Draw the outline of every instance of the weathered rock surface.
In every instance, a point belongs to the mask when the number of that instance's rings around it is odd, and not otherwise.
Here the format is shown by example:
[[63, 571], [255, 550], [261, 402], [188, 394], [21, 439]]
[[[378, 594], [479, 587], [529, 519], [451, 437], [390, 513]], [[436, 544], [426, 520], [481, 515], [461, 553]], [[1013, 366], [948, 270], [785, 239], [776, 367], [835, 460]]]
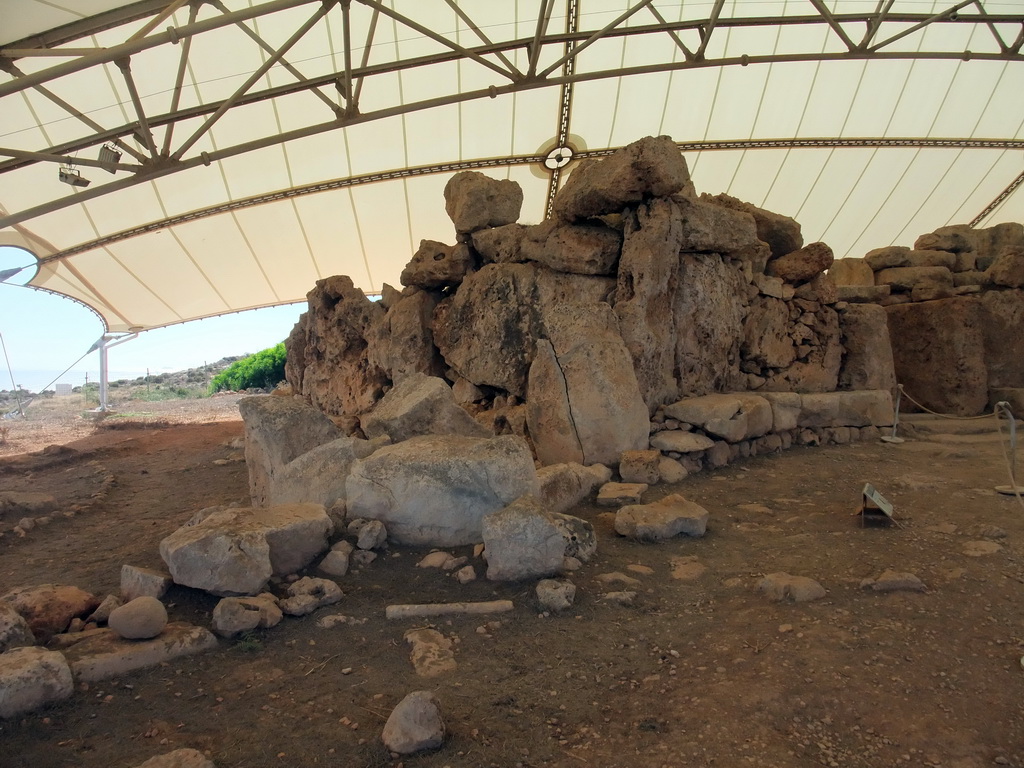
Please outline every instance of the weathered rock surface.
[[153, 597], [158, 599], [162, 597], [173, 582], [169, 573], [125, 564], [122, 566], [120, 586], [121, 596], [124, 601], [131, 601], [138, 597], [145, 596]]
[[204, 628], [180, 622], [169, 622], [158, 637], [148, 640], [125, 640], [109, 629], [100, 630], [70, 647], [65, 653], [75, 679], [80, 682], [93, 682], [119, 676], [181, 657], [211, 650], [217, 646], [216, 636]]
[[774, 601], [810, 602], [825, 597], [827, 593], [823, 587], [816, 581], [808, 577], [791, 575], [783, 572], [766, 575], [759, 583], [758, 589]]
[[410, 653], [410, 660], [418, 677], [430, 678], [437, 677], [455, 670], [457, 666], [454, 655], [453, 647], [454, 643], [435, 629], [427, 628], [422, 628], [407, 631], [404, 635], [405, 641], [412, 646]]
[[[1024, 355], [1020, 354], [1019, 344], [1012, 341], [1018, 339], [1024, 324], [1024, 290], [986, 291], [980, 298], [985, 365], [988, 373], [988, 384], [989, 388], [1024, 388]], [[1021, 410], [1015, 410], [1014, 414], [1021, 415]]]
[[749, 214], [753, 217], [756, 228], [756, 237], [769, 246], [771, 257], [777, 258], [798, 250], [804, 245], [800, 224], [790, 217], [772, 212], [734, 198], [726, 194], [710, 195], [702, 194], [700, 199], [734, 210]]
[[873, 268], [863, 259], [849, 258], [836, 259], [828, 269], [828, 273], [838, 287], [866, 287], [875, 285]]
[[662, 541], [683, 534], [692, 537], [701, 537], [705, 534], [709, 514], [706, 509], [678, 494], [673, 494], [657, 502], [643, 505], [631, 505], [620, 508], [615, 516], [615, 531], [621, 535], [645, 542]]
[[[988, 376], [984, 358], [985, 351], [983, 330], [984, 320], [980, 303], [970, 298], [954, 298], [945, 300], [891, 306], [886, 309], [897, 379], [905, 386], [909, 395], [932, 410], [942, 413], [961, 416], [979, 415], [988, 404]], [[904, 407], [912, 407], [904, 400]]]
[[630, 356], [619, 334], [615, 316], [607, 304], [566, 304], [550, 310], [547, 323], [550, 345], [537, 344], [538, 353], [531, 367], [527, 421], [537, 454], [542, 463], [617, 464], [622, 451], [644, 449], [648, 446], [649, 414], [640, 394]]
[[750, 213], [708, 202], [703, 198], [676, 196], [673, 201], [681, 208], [682, 228], [681, 251], [689, 253], [710, 253], [739, 258], [760, 258], [762, 263], [768, 258], [769, 248], [758, 239], [755, 221]]
[[702, 451], [711, 448], [714, 444], [714, 440], [706, 436], [695, 433], [679, 431], [661, 431], [650, 437], [651, 447], [659, 450], [668, 452], [689, 453]]
[[763, 436], [772, 429], [773, 419], [772, 408], [768, 401], [759, 396], [745, 393], [717, 394], [685, 399], [665, 407], [666, 416], [699, 427], [711, 434], [732, 442]]
[[889, 246], [869, 251], [864, 258], [864, 262], [876, 272], [889, 268], [914, 267], [943, 267], [950, 270], [954, 269], [957, 262], [955, 254], [944, 250], [911, 249], [903, 246]]
[[945, 267], [935, 266], [931, 267], [899, 267], [887, 268], [875, 273], [876, 285], [889, 285], [892, 291], [911, 291], [920, 286], [942, 287], [951, 289], [953, 285], [951, 271]]
[[563, 512], [575, 506], [592, 494], [594, 490], [611, 479], [612, 471], [607, 467], [598, 463], [588, 467], [575, 463], [565, 463], [544, 466], [537, 470], [539, 489], [538, 498], [544, 508], [553, 512]]
[[647, 137], [631, 144], [607, 158], [580, 162], [559, 191], [554, 202], [554, 211], [561, 218], [572, 221], [621, 212], [625, 208], [653, 197], [667, 197], [683, 191], [693, 194], [688, 168], [682, 154], [670, 137], [663, 136], [657, 138]]
[[660, 462], [662, 457], [659, 450], [646, 450], [644, 451], [626, 451], [622, 455], [619, 467], [619, 474], [624, 483], [643, 483], [649, 485], [656, 485], [660, 480]]
[[267, 482], [263, 503], [255, 505], [268, 507], [300, 503], [320, 504], [327, 508], [345, 499], [345, 482], [353, 462], [370, 455], [380, 446], [381, 441], [369, 441], [353, 437], [339, 437], [304, 453], [274, 472]]
[[519, 217], [523, 200], [523, 191], [515, 181], [493, 179], [474, 171], [463, 171], [453, 175], [446, 185], [444, 190], [445, 210], [459, 233], [468, 233], [488, 227], [498, 227], [516, 222]]
[[338, 585], [332, 580], [312, 577], [305, 577], [289, 585], [287, 598], [279, 602], [279, 607], [284, 614], [295, 616], [304, 616], [323, 606], [335, 604], [342, 599], [343, 593]]
[[213, 512], [200, 521], [181, 528], [160, 542], [160, 553], [170, 571], [175, 583], [200, 589], [222, 596], [254, 595], [260, 592], [272, 575], [286, 575], [299, 570], [328, 548], [328, 537], [333, 530], [333, 524], [322, 506], [313, 504], [295, 504], [263, 508], [228, 508]]
[[165, 754], [152, 757], [136, 768], [215, 768], [215, 764], [202, 753], [195, 749], [187, 748], [181, 748]]
[[421, 240], [418, 249], [400, 275], [401, 285], [429, 289], [440, 288], [459, 283], [474, 266], [472, 252], [464, 243], [451, 246], [433, 240]]
[[882, 390], [859, 390], [861, 391], [837, 392], [801, 395], [801, 404], [798, 422], [798, 427], [844, 427], [887, 426], [892, 424], [894, 417], [893, 404], [891, 392]]
[[539, 263], [561, 273], [587, 275], [614, 275], [622, 246], [622, 233], [597, 222], [574, 225], [551, 219], [539, 225], [526, 228], [520, 246], [522, 259]]
[[264, 506], [271, 503], [275, 479], [285, 466], [310, 450], [343, 436], [341, 432], [324, 414], [302, 401], [294, 398], [263, 396], [243, 397], [239, 402], [239, 410], [245, 424], [246, 463], [249, 471], [250, 494], [254, 506]]
[[161, 633], [168, 622], [167, 610], [159, 599], [149, 596], [140, 596], [129, 601], [112, 611], [108, 618], [108, 626], [121, 637], [130, 640], [146, 640], [156, 637]]
[[18, 647], [0, 654], [0, 718], [9, 718], [30, 712], [43, 706], [69, 698], [73, 692], [73, 683], [71, 671], [63, 654], [36, 647]]
[[245, 601], [240, 598], [227, 597], [219, 601], [212, 612], [211, 630], [219, 636], [230, 639], [238, 635], [256, 629], [260, 624], [260, 608], [251, 601]]
[[844, 353], [838, 381], [839, 388], [843, 390], [884, 390], [895, 393], [896, 376], [885, 308], [871, 304], [857, 304], [849, 306], [840, 313], [840, 324]]
[[101, 601], [92, 594], [73, 586], [47, 584], [37, 586], [17, 588], [0, 598], [0, 602], [8, 604], [25, 619], [37, 642], [45, 643], [54, 635], [64, 631], [73, 618], [84, 618], [97, 608]]
[[455, 402], [451, 387], [442, 379], [417, 373], [408, 375], [384, 396], [371, 411], [363, 415], [360, 420], [361, 427], [368, 438], [386, 436], [394, 443], [422, 435], [454, 434], [475, 437], [492, 437], [492, 433], [479, 423]]
[[997, 256], [986, 272], [987, 280], [992, 285], [1018, 289], [1024, 288], [1024, 244], [1020, 248], [1005, 251]]
[[780, 277], [788, 282], [794, 283], [808, 281], [827, 269], [833, 264], [834, 256], [830, 247], [823, 243], [817, 242], [806, 245], [800, 249], [774, 259], [769, 262], [766, 269], [768, 275]]
[[354, 464], [347, 485], [349, 516], [380, 520], [385, 524], [392, 540], [401, 544], [448, 546], [470, 544], [480, 541], [482, 517], [503, 508], [522, 495], [535, 495], [538, 490], [537, 475], [528, 446], [518, 438], [509, 436], [487, 439], [448, 435], [418, 437], [381, 449], [371, 456]]
[[407, 695], [394, 709], [385, 724], [382, 734], [382, 740], [387, 750], [400, 754], [411, 754], [441, 746], [445, 740], [446, 730], [439, 703], [434, 694], [428, 691], [417, 691]]
[[557, 524], [553, 516], [542, 508], [535, 498], [523, 497], [501, 510], [491, 513], [482, 519], [482, 537], [487, 555], [487, 579], [494, 581], [518, 581], [552, 575], [560, 571], [566, 552], [566, 545], [561, 526]]
[[433, 314], [442, 294], [437, 291], [407, 289], [389, 305], [383, 318], [370, 326], [367, 332], [367, 346], [366, 351], [367, 365], [388, 372], [395, 383], [400, 382], [407, 374], [418, 373], [437, 377], [444, 373], [445, 365], [434, 343], [432, 324]]

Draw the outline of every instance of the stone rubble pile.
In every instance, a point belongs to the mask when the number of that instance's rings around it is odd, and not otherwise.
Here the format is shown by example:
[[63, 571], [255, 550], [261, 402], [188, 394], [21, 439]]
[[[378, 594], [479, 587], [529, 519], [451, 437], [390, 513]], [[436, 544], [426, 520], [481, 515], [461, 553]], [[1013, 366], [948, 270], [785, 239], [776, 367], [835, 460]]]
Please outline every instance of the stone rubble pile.
[[[1015, 343], [1024, 324], [1024, 224], [1008, 222], [980, 230], [961, 225], [944, 227], [919, 237], [912, 248], [893, 246], [872, 250], [861, 259], [847, 258], [834, 263], [828, 271], [837, 285], [839, 299], [849, 302], [871, 302], [885, 309], [896, 375], [908, 395], [933, 411], [961, 416], [977, 416], [999, 401], [1009, 401], [1016, 415], [1024, 414], [1024, 361]], [[866, 308], [868, 304], [849, 305]]]

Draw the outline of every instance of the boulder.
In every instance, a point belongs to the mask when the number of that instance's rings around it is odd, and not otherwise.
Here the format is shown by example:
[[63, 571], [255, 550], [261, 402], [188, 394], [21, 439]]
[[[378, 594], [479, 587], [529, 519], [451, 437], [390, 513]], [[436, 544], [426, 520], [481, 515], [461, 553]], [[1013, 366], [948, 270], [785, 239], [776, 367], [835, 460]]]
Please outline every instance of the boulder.
[[73, 586], [46, 584], [37, 586], [17, 588], [0, 598], [0, 602], [10, 605], [13, 609], [25, 619], [37, 643], [45, 644], [53, 635], [63, 632], [74, 618], [84, 618], [94, 611], [100, 603], [99, 599], [90, 593]]
[[604, 301], [614, 285], [612, 278], [561, 274], [535, 264], [489, 264], [466, 278], [456, 294], [440, 303], [434, 314], [434, 340], [447, 362], [458, 375], [476, 385], [493, 387], [525, 400], [528, 374], [538, 339], [547, 338], [546, 319], [552, 310], [568, 302], [596, 303]]
[[286, 575], [298, 571], [327, 549], [328, 537], [333, 530], [333, 524], [322, 506], [314, 504], [293, 504], [264, 508], [229, 508], [216, 511], [194, 524], [184, 526], [160, 542], [160, 554], [168, 566], [175, 583], [207, 591], [220, 596], [254, 595], [260, 592], [272, 575]]
[[[978, 298], [981, 306], [982, 334], [984, 341], [984, 358], [988, 376], [988, 387], [993, 388], [1024, 388], [1024, 356], [1020, 353], [1019, 336], [1024, 325], [1024, 290], [1002, 290], [998, 291], [987, 291]], [[1014, 410], [1018, 417], [1024, 415], [1020, 410]]]
[[676, 328], [673, 319], [674, 295], [682, 235], [682, 215], [678, 205], [672, 201], [659, 199], [640, 206], [627, 218], [618, 275], [614, 308], [621, 336], [630, 354], [641, 395], [651, 413], [662, 402], [674, 397], [680, 388], [675, 376]]
[[875, 273], [876, 285], [889, 285], [892, 291], [901, 292], [912, 291], [918, 285], [940, 286], [952, 289], [952, 273], [948, 268], [940, 266], [932, 266], [928, 267], [901, 267], [887, 268]]
[[756, 223], [752, 215], [748, 212], [717, 205], [702, 198], [679, 196], [673, 199], [680, 209], [682, 228], [680, 250], [689, 253], [711, 253], [738, 258], [759, 258], [766, 261], [770, 249], [758, 239]]
[[79, 682], [94, 682], [124, 675], [137, 670], [156, 666], [174, 659], [214, 649], [217, 645], [216, 637], [207, 629], [180, 622], [169, 622], [159, 636], [149, 640], [126, 640], [110, 629], [100, 630], [69, 647], [65, 653], [75, 680]]
[[391, 442], [396, 443], [416, 436], [449, 434], [476, 437], [492, 437], [492, 433], [479, 423], [455, 402], [451, 387], [442, 379], [416, 373], [408, 375], [385, 395], [372, 410], [361, 417], [360, 426], [368, 438], [387, 436]]
[[802, 397], [799, 393], [777, 392], [763, 392], [759, 395], [771, 404], [773, 419], [772, 432], [779, 433], [786, 432], [797, 428], [802, 407]]
[[562, 534], [562, 527], [556, 523], [552, 515], [544, 510], [535, 498], [527, 496], [517, 500], [503, 509], [487, 515], [482, 520], [482, 536], [487, 556], [487, 579], [494, 581], [520, 581], [548, 576], [560, 572], [566, 552], [566, 542]]
[[523, 192], [518, 183], [510, 180], [493, 179], [474, 171], [463, 171], [454, 174], [445, 186], [444, 193], [446, 213], [452, 221], [458, 233], [470, 233], [488, 227], [498, 227], [516, 222], [519, 217], [523, 201]]
[[162, 598], [173, 582], [169, 573], [130, 565], [126, 564], [122, 566], [120, 578], [120, 591], [123, 601], [131, 601], [138, 597], [147, 596], [155, 598]]
[[627, 504], [638, 504], [644, 492], [648, 490], [649, 485], [641, 483], [629, 483], [607, 482], [599, 490], [596, 502], [598, 506], [621, 506]]
[[201, 752], [195, 749], [187, 748], [181, 748], [165, 754], [152, 757], [136, 768], [215, 768], [215, 764]]
[[246, 632], [256, 629], [260, 624], [261, 617], [259, 606], [252, 601], [247, 601], [241, 598], [228, 597], [219, 601], [213, 610], [211, 624], [212, 631], [219, 636], [229, 639]]
[[585, 275], [614, 275], [622, 246], [622, 233], [599, 222], [580, 224], [569, 224], [550, 219], [541, 224], [526, 228], [520, 247], [521, 257], [542, 264], [558, 272]]
[[889, 268], [914, 267], [943, 267], [950, 270], [954, 269], [957, 262], [955, 254], [945, 250], [913, 249], [901, 246], [890, 246], [872, 250], [865, 255], [864, 261], [876, 272]]
[[0, 654], [15, 648], [35, 645], [35, 639], [29, 626], [25, 619], [17, 612], [13, 606], [5, 602], [0, 602]]
[[400, 275], [400, 281], [403, 286], [411, 286], [427, 289], [441, 288], [460, 283], [474, 265], [473, 254], [469, 247], [462, 243], [450, 245], [430, 240], [421, 240], [418, 249]]
[[526, 227], [522, 225], [513, 223], [498, 227], [479, 230], [472, 233], [471, 242], [484, 264], [493, 263], [514, 263], [526, 261], [526, 257], [521, 252], [522, 243], [526, 235]]
[[730, 394], [717, 394], [685, 399], [665, 407], [665, 414], [669, 417], [699, 427], [711, 435], [721, 437], [730, 442], [737, 442], [762, 436], [771, 430], [773, 421], [772, 408], [768, 401], [761, 397], [744, 393]]
[[616, 318], [608, 304], [569, 304], [550, 308], [546, 325], [551, 344], [538, 343], [536, 356], [530, 370], [527, 422], [539, 460], [546, 464], [572, 461], [585, 464], [617, 465], [622, 451], [648, 448], [649, 415], [640, 393], [629, 353], [619, 334]]
[[838, 381], [839, 388], [843, 390], [884, 390], [896, 394], [896, 378], [885, 308], [871, 304], [854, 304], [847, 307], [839, 314], [843, 355]]
[[417, 691], [407, 695], [394, 709], [385, 723], [381, 738], [386, 748], [390, 751], [401, 755], [405, 755], [439, 747], [444, 743], [446, 731], [439, 703], [434, 694], [428, 691]]
[[434, 342], [433, 329], [433, 315], [441, 296], [440, 292], [414, 289], [407, 289], [392, 302], [383, 318], [371, 325], [367, 331], [366, 363], [370, 367], [386, 371], [394, 383], [399, 383], [406, 375], [417, 373], [432, 376], [442, 376], [446, 367]]
[[384, 524], [378, 520], [371, 520], [366, 522], [360, 529], [357, 536], [357, 548], [361, 550], [372, 550], [380, 548], [386, 544], [388, 535]]
[[[930, 409], [941, 413], [960, 416], [980, 415], [986, 409], [988, 402], [988, 374], [985, 362], [984, 317], [981, 303], [975, 299], [964, 297], [886, 307], [897, 380], [904, 385], [909, 395]], [[902, 407], [909, 410], [914, 407], [904, 399]]]
[[36, 647], [18, 647], [0, 654], [0, 718], [12, 718], [32, 711], [47, 705], [70, 698], [73, 692], [73, 682], [71, 670], [64, 656], [59, 652]]
[[587, 467], [577, 463], [564, 463], [544, 466], [537, 470], [539, 489], [538, 498], [544, 508], [554, 512], [565, 512], [589, 497], [595, 489], [610, 480], [612, 473], [608, 467], [598, 464]]
[[875, 285], [873, 268], [863, 259], [847, 257], [835, 260], [828, 270], [828, 274], [832, 277], [837, 287], [867, 287]]
[[168, 623], [168, 616], [166, 610], [161, 601], [154, 597], [148, 596], [142, 596], [131, 600], [111, 612], [108, 618], [108, 626], [121, 637], [130, 640], [145, 640], [157, 637]]
[[317, 282], [313, 290], [307, 294], [308, 311], [289, 337], [287, 374], [288, 382], [307, 402], [327, 416], [358, 415], [370, 409], [379, 398], [389, 381], [388, 373], [368, 359], [368, 340], [373, 334], [374, 327], [383, 321], [385, 310], [378, 302], [371, 301], [347, 276], [334, 276]]
[[997, 256], [986, 272], [987, 282], [993, 285], [1018, 289], [1024, 288], [1024, 246], [1016, 249], [1005, 251]]
[[275, 479], [285, 466], [309, 450], [342, 437], [341, 431], [322, 413], [298, 399], [266, 396], [243, 397], [239, 402], [239, 410], [245, 424], [245, 449], [249, 478], [250, 495], [254, 506], [264, 506], [270, 502]]
[[648, 504], [624, 506], [617, 511], [615, 518], [615, 531], [621, 535], [644, 542], [653, 542], [665, 540], [683, 534], [692, 537], [701, 537], [705, 534], [709, 514], [706, 509], [678, 494], [673, 494], [659, 501]]
[[685, 159], [679, 149], [669, 136], [645, 137], [602, 159], [581, 161], [577, 165], [555, 197], [553, 206], [555, 214], [568, 222], [621, 212], [627, 206], [639, 204], [650, 198], [667, 197], [680, 192], [693, 196], [693, 189]]
[[503, 508], [522, 495], [538, 493], [538, 485], [532, 455], [526, 443], [513, 435], [489, 439], [450, 435], [417, 437], [381, 449], [371, 456], [354, 464], [347, 483], [349, 516], [380, 520], [385, 524], [393, 542], [414, 545], [457, 546], [480, 542], [482, 517]]
[[833, 264], [834, 258], [832, 250], [825, 243], [818, 242], [807, 245], [797, 250], [769, 261], [765, 271], [768, 275], [780, 277], [787, 282], [794, 283], [808, 281], [829, 268]]
[[281, 505], [305, 503], [318, 504], [328, 508], [345, 499], [345, 482], [352, 463], [373, 453], [381, 444], [377, 441], [372, 442], [353, 437], [340, 437], [304, 453], [277, 470], [268, 478], [262, 504], [254, 505], [270, 507]]
[[776, 258], [800, 249], [804, 245], [800, 224], [790, 217], [769, 211], [739, 200], [723, 193], [713, 196], [703, 193], [699, 199], [730, 209], [749, 214], [754, 219], [757, 238], [769, 246], [771, 257]]

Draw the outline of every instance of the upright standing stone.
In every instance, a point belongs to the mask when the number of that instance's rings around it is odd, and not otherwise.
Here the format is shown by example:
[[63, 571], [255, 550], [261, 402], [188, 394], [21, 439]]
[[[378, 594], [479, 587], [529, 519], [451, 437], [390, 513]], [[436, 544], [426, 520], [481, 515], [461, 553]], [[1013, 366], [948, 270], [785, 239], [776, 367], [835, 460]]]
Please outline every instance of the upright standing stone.
[[851, 304], [839, 313], [842, 342], [844, 352], [839, 377], [838, 387], [843, 390], [886, 390], [895, 395], [896, 387], [896, 378], [886, 312], [884, 308], [873, 304]]

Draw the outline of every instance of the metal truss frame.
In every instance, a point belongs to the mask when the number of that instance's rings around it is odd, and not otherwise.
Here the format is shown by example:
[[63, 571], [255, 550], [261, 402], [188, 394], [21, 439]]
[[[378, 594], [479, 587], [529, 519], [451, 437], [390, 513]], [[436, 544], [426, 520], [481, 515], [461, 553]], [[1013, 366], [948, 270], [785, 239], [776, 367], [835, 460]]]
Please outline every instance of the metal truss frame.
[[[37, 163], [68, 163], [74, 153], [108, 144], [135, 160], [131, 162], [73, 159], [77, 163], [131, 174], [0, 218], [0, 228], [18, 225], [32, 218], [200, 165], [352, 125], [443, 106], [549, 87], [562, 89], [554, 150], [568, 148], [573, 85], [582, 82], [656, 72], [783, 62], [896, 59], [995, 60], [1024, 64], [1024, 14], [987, 14], [983, 0], [959, 0], [937, 14], [892, 13], [893, 0], [879, 0], [873, 13], [833, 14], [823, 0], [808, 0], [815, 13], [796, 16], [730, 18], [723, 15], [724, 0], [716, 0], [706, 19], [672, 22], [665, 18], [651, 0], [636, 0], [619, 16], [599, 29], [580, 29], [580, 0], [538, 0], [534, 35], [494, 42], [455, 0], [443, 0], [479, 40], [466, 46], [377, 0], [270, 0], [231, 12], [218, 0], [144, 0], [0, 49], [0, 66], [11, 78], [0, 84], [0, 110], [4, 99], [32, 89], [84, 124], [83, 136], [73, 141], [29, 151], [0, 146], [0, 175]], [[263, 62], [228, 98], [185, 108], [179, 102], [193, 39], [231, 25], [240, 28], [260, 50]], [[324, 104], [324, 120], [314, 118], [305, 126], [210, 151], [196, 151], [195, 146], [230, 109], [308, 91]], [[493, 73], [494, 83], [486, 88], [452, 92], [442, 97], [399, 103], [365, 112], [359, 108], [364, 89], [372, 88], [375, 77], [459, 60], [477, 64]], [[61, 77], [112, 63], [121, 71], [136, 120], [122, 125], [101, 125], [46, 86]], [[827, 26], [839, 50], [711, 57], [708, 43], [723, 29]], [[132, 74], [132, 58], [154, 47], [180, 45], [170, 110], [159, 114], [147, 114]], [[577, 66], [588, 49], [601, 39], [669, 36], [677, 53], [673, 60], [633, 67], [588, 68]], [[286, 58], [291, 48], [332, 13], [342, 15], [341, 69], [309, 78]], [[370, 64], [369, 53], [380, 21], [387, 19], [440, 45], [439, 53]], [[892, 146], [895, 140], [918, 146], [980, 146], [972, 139], [838, 139], [711, 142], [681, 147], [702, 150], [782, 146], [795, 147]], [[987, 52], [900, 47], [897, 43], [932, 26], [951, 24], [986, 29], [996, 45]], [[255, 21], [308, 5], [308, 14], [281, 45], [271, 46], [254, 30]], [[119, 44], [109, 48], [69, 47], [93, 34], [144, 19], [149, 21]], [[454, 163], [392, 172], [397, 176], [545, 160], [540, 156], [478, 160], [476, 164]], [[19, 69], [18, 60], [43, 56], [64, 57], [64, 61], [28, 74]], [[273, 87], [260, 87], [265, 75], [275, 66], [289, 73], [295, 82]], [[329, 182], [341, 186], [376, 182], [393, 174], [375, 174]], [[556, 3], [564, 3], [565, 29], [550, 30]], [[183, 139], [174, 136], [176, 128], [197, 119], [201, 123]], [[980, 220], [1023, 181], [1020, 176], [976, 220]], [[562, 165], [550, 170], [549, 202], [557, 189]], [[188, 5], [188, 21], [157, 30]], [[357, 28], [352, 16], [357, 5], [368, 21]], [[198, 19], [202, 6], [211, 6], [221, 14]], [[176, 219], [146, 224], [143, 231], [172, 225]], [[1017, 146], [1018, 142], [994, 139], [982, 146]], [[231, 208], [257, 204], [263, 198], [232, 202]], [[700, 40], [696, 47], [683, 43], [687, 34]], [[316, 189], [302, 189], [279, 194], [307, 194]], [[1012, 40], [1005, 29], [1019, 27]], [[84, 250], [103, 241], [96, 241], [73, 250]], [[221, 211], [223, 205], [198, 215]]]

